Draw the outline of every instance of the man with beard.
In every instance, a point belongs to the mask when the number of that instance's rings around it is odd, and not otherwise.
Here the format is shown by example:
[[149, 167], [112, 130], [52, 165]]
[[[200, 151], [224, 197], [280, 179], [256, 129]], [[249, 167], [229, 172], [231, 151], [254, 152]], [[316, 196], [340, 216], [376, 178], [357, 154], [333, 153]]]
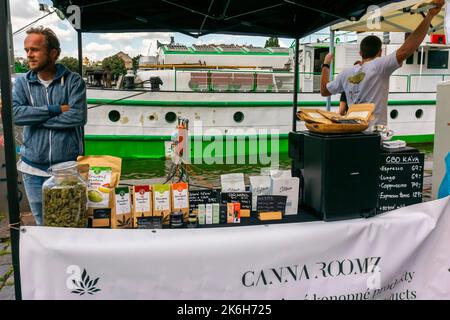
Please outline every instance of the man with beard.
[[42, 27], [28, 29], [24, 44], [24, 48], [27, 55], [30, 71], [15, 81], [13, 93], [13, 116], [15, 124], [23, 127], [23, 144], [20, 150], [20, 159], [18, 163], [18, 169], [23, 175], [24, 185], [31, 209], [37, 225], [42, 225], [42, 185], [50, 175], [46, 172], [50, 166], [63, 162], [76, 160], [77, 156], [83, 154], [83, 127], [86, 123], [87, 117], [86, 92], [85, 84], [81, 76], [70, 71], [62, 65], [56, 63], [61, 51], [58, 38], [51, 29]]

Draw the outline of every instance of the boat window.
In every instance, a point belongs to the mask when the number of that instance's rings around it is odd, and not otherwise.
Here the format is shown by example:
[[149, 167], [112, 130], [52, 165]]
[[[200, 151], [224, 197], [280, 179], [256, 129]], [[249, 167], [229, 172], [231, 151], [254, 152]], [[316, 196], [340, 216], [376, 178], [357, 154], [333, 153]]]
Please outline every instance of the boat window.
[[165, 118], [166, 122], [171, 123], [175, 122], [177, 118], [176, 114], [173, 112], [167, 112], [165, 116]]
[[245, 117], [243, 113], [239, 111], [235, 113], [234, 112], [233, 118], [235, 122], [240, 123], [244, 120]]
[[426, 52], [419, 51], [418, 54], [418, 58], [417, 63], [418, 65], [425, 64], [426, 54]]
[[390, 114], [391, 119], [396, 119], [398, 116], [398, 111], [395, 109], [391, 111]]
[[418, 119], [422, 118], [422, 117], [424, 113], [422, 109], [418, 109], [415, 113], [416, 118]]
[[110, 121], [115, 122], [119, 121], [121, 117], [120, 113], [116, 110], [113, 110], [109, 112], [108, 115]]
[[409, 65], [415, 64], [414, 63], [414, 54], [413, 54], [406, 59], [406, 64]]
[[305, 70], [304, 68], [305, 76], [304, 74], [305, 79], [311, 79], [311, 72], [312, 72], [311, 68], [312, 64], [312, 53], [309, 51], [307, 51], [305, 55]]
[[449, 56], [449, 51], [431, 50], [428, 53], [428, 66], [427, 64], [428, 69], [446, 69], [448, 68]]

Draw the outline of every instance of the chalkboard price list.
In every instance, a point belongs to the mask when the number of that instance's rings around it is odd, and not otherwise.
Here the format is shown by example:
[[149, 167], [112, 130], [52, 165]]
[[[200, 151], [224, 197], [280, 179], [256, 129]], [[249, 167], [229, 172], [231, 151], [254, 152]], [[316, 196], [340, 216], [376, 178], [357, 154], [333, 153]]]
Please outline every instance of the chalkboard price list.
[[415, 204], [422, 202], [423, 179], [424, 163], [424, 154], [418, 153], [382, 153], [379, 170], [378, 193], [378, 212], [380, 213]]

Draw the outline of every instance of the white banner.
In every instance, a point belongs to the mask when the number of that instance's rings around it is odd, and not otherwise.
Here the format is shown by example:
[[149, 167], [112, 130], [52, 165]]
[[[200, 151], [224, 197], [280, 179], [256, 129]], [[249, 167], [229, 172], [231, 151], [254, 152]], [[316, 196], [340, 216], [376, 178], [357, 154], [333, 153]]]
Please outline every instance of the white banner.
[[296, 299], [320, 300], [325, 299], [347, 300], [358, 299], [450, 299], [450, 197], [444, 199], [404, 208], [372, 218], [332, 222], [316, 222], [260, 226], [202, 229], [165, 230], [107, 230], [25, 227], [20, 240], [20, 261], [23, 299]]

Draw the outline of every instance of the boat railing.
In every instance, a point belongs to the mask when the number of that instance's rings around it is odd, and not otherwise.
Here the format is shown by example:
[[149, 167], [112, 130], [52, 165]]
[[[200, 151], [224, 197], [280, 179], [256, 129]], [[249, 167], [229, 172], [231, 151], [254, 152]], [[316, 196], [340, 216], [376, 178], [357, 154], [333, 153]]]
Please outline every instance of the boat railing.
[[[195, 70], [197, 71], [177, 69], [175, 71], [175, 80], [172, 88], [167, 88], [164, 90], [172, 90], [180, 92], [192, 91], [199, 92], [264, 92], [268, 93], [277, 92], [292, 92], [294, 85], [294, 73], [289, 71], [241, 70]], [[450, 80], [450, 74], [393, 74], [390, 80], [390, 92], [402, 93], [421, 92], [435, 92], [439, 82]], [[315, 93], [320, 92], [320, 87], [321, 73], [315, 72], [299, 72], [299, 82], [298, 91], [301, 93]]]

